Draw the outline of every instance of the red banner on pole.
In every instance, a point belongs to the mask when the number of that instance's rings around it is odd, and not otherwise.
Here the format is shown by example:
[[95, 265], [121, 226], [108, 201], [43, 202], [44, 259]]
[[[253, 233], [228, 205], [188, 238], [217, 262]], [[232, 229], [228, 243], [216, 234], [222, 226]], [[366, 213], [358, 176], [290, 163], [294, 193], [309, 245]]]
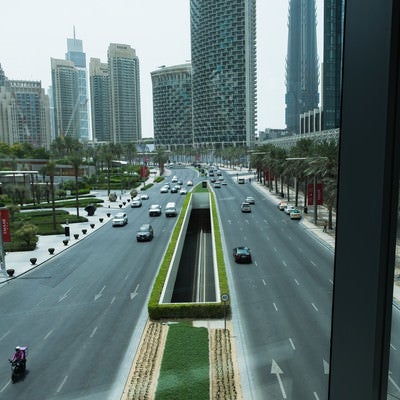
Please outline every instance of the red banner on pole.
[[[317, 200], [316, 204], [319, 205], [323, 205], [323, 184], [321, 183], [317, 183], [316, 186], [316, 200]], [[310, 205], [314, 205], [314, 184], [309, 182], [307, 190], [307, 204]]]
[[2, 238], [3, 242], [11, 242], [10, 226], [9, 221], [9, 213], [8, 209], [4, 208], [3, 208], [1, 209], [0, 210], [1, 226]]

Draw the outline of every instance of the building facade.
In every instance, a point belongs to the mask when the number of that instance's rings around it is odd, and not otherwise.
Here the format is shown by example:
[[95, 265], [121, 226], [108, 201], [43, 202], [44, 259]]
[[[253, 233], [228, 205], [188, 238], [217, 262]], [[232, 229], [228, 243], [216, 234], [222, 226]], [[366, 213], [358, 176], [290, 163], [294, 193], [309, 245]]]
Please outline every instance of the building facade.
[[54, 112], [54, 122], [56, 137], [63, 136], [63, 137], [70, 136], [79, 140], [80, 128], [80, 112], [79, 114], [80, 100], [78, 82], [78, 72], [73, 62], [68, 60], [57, 59], [51, 58], [51, 68]]
[[341, 95], [343, 48], [344, 7], [344, 0], [324, 0], [324, 45], [323, 68], [323, 85], [322, 98], [323, 120], [323, 130], [339, 128], [340, 124], [340, 109]]
[[255, 137], [256, 113], [256, 9], [255, 0], [227, 0], [223, 1], [205, 0], [191, 0], [190, 6], [191, 18], [191, 50], [192, 78], [193, 118], [193, 142], [196, 147], [205, 147], [220, 148], [226, 146], [253, 146]]
[[316, 15], [315, 0], [290, 0], [289, 6], [288, 29], [288, 46], [286, 68], [286, 95], [285, 102], [286, 104], [285, 115], [286, 126], [289, 133], [296, 134], [300, 132], [300, 115], [308, 111], [318, 108], [319, 104], [319, 94], [318, 92], [319, 80], [316, 29]]
[[163, 147], [172, 150], [192, 148], [193, 144], [192, 125], [192, 93], [191, 64], [184, 64], [170, 67], [162, 67], [155, 71], [151, 72], [153, 101], [153, 112], [154, 138], [156, 147]]
[[140, 91], [139, 60], [134, 49], [128, 45], [112, 43], [108, 49], [108, 62], [110, 78], [110, 93], [111, 105], [112, 127], [112, 143], [119, 143], [138, 142], [141, 138], [141, 114]]
[[89, 139], [89, 128], [88, 97], [87, 78], [86, 55], [83, 51], [83, 47], [82, 40], [76, 39], [74, 30], [74, 37], [71, 39], [67, 39], [67, 47], [66, 60], [72, 61], [76, 68], [78, 79], [79, 103], [78, 109], [79, 119], [79, 130], [78, 139], [83, 142], [87, 142]]
[[91, 116], [93, 140], [95, 142], [110, 142], [112, 137], [112, 123], [111, 114], [110, 91], [110, 81], [109, 68], [107, 63], [101, 63], [100, 59], [96, 58], [91, 58], [89, 64], [90, 88]]

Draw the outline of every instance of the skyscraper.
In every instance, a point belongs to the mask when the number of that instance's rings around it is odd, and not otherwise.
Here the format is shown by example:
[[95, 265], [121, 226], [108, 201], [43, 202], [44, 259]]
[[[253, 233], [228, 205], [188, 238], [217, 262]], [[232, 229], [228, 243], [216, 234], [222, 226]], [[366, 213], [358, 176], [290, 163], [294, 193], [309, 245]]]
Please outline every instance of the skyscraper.
[[53, 92], [54, 120], [56, 136], [70, 136], [79, 139], [80, 127], [80, 115], [79, 110], [80, 104], [80, 100], [78, 84], [78, 73], [76, 67], [72, 61], [51, 58], [52, 88]]
[[246, 145], [250, 147], [254, 144], [256, 117], [256, 10], [255, 0], [191, 0], [191, 45], [193, 116], [193, 133], [194, 145], [218, 148], [227, 145], [241, 146]]
[[112, 124], [112, 143], [125, 143], [134, 141], [136, 142], [141, 139], [141, 119], [139, 61], [135, 51], [129, 45], [111, 43], [108, 49], [108, 61], [110, 77], [110, 89]]
[[152, 83], [153, 103], [154, 139], [156, 147], [161, 146], [166, 147], [170, 150], [183, 149], [188, 148], [193, 146], [192, 124], [192, 93], [191, 64], [184, 64], [170, 67], [162, 67], [155, 71], [151, 72]]
[[100, 59], [96, 58], [91, 58], [89, 64], [90, 88], [91, 110], [91, 115], [93, 140], [97, 142], [110, 142], [111, 140], [112, 126], [110, 96], [110, 81], [109, 68], [107, 63], [101, 63]]
[[342, 75], [342, 64], [344, 13], [344, 0], [324, 0], [324, 45], [323, 68], [323, 90], [322, 94], [323, 124], [323, 130], [339, 128], [340, 124], [341, 89]]
[[67, 39], [67, 47], [66, 60], [72, 61], [76, 68], [78, 75], [79, 106], [78, 110], [79, 116], [79, 128], [78, 139], [82, 141], [89, 141], [89, 130], [88, 107], [87, 75], [86, 62], [86, 55], [83, 51], [83, 47], [82, 40], [76, 39], [75, 34], [75, 28], [74, 30], [74, 37], [71, 39]]
[[299, 133], [300, 119], [300, 114], [318, 108], [319, 102], [319, 95], [318, 90], [319, 80], [316, 29], [316, 15], [315, 0], [290, 0], [289, 7], [288, 28], [289, 26], [288, 39], [288, 45], [286, 69], [286, 111], [285, 119], [288, 132], [296, 134]]

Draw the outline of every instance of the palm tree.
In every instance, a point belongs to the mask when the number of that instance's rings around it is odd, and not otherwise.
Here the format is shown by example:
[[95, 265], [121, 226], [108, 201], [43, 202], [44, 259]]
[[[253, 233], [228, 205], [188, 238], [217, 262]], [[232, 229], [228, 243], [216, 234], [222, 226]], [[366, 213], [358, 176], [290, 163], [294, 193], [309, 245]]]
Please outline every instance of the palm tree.
[[75, 179], [75, 189], [76, 209], [76, 214], [79, 218], [79, 175], [80, 167], [82, 163], [82, 151], [75, 150], [69, 157], [70, 162], [73, 167]]
[[49, 159], [44, 168], [45, 174], [49, 176], [50, 182], [50, 193], [51, 197], [52, 213], [52, 221], [53, 229], [55, 232], [57, 227], [56, 222], [55, 199], [54, 182], [54, 178], [56, 170], [56, 164], [54, 160], [53, 159]]

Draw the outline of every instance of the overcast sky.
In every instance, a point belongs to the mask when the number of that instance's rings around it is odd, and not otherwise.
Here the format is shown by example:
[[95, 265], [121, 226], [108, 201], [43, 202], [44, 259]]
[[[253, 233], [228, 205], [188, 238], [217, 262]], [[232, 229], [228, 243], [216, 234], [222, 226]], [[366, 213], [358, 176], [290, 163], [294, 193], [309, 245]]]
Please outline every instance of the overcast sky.
[[[168, 66], [181, 64], [190, 60], [190, 0], [69, 0], [65, 2], [56, 0], [2, 0], [1, 9], [0, 38], [0, 63], [7, 77], [13, 80], [40, 80], [46, 91], [51, 82], [50, 57], [64, 59], [67, 48], [67, 38], [73, 38], [73, 26], [75, 26], [76, 38], [83, 40], [83, 48], [87, 58], [87, 69], [91, 57], [101, 58], [102, 62], [107, 62], [107, 50], [110, 43], [130, 44], [136, 51], [140, 65], [142, 121], [142, 137], [153, 137], [152, 102], [152, 89], [150, 72], [162, 65]], [[285, 92], [285, 62], [287, 51], [288, 0], [257, 0], [257, 31], [258, 131], [267, 128], [284, 128]], [[316, 0], [318, 24], [317, 26], [319, 58], [322, 63], [323, 0]]]

